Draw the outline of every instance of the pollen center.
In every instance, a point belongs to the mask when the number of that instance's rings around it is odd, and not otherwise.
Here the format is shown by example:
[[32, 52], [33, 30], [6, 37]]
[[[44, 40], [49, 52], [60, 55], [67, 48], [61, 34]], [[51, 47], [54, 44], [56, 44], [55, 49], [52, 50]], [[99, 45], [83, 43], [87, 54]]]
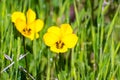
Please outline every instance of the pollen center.
[[24, 34], [29, 35], [31, 34], [31, 29], [24, 28], [23, 31]]
[[64, 45], [65, 44], [61, 41], [57, 41], [56, 44], [56, 48], [58, 49], [62, 49]]

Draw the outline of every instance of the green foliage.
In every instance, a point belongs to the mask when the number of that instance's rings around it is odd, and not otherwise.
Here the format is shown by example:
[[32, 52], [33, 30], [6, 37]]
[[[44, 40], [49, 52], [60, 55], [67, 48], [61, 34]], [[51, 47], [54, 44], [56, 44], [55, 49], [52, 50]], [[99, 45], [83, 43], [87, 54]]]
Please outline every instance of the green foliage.
[[[109, 1], [106, 5], [105, 0], [0, 0], [0, 80], [58, 80], [113, 80], [120, 80], [120, 41], [119, 43], [120, 37], [119, 35], [120, 31], [120, 1], [118, 0], [108, 0]], [[48, 47], [44, 44], [43, 40], [43, 36], [46, 32], [49, 27], [53, 25], [59, 25], [63, 23], [67, 23], [71, 24], [72, 27], [79, 38], [77, 44], [74, 49], [69, 49], [69, 51], [65, 53], [56, 54], [50, 51]], [[21, 34], [16, 30], [12, 22], [11, 21], [11, 14], [15, 11], [21, 11], [25, 13], [29, 8], [33, 9], [36, 13], [37, 14], [37, 18], [43, 19], [45, 24], [43, 30], [38, 34], [40, 34], [40, 38], [33, 41], [31, 41], [28, 39], [23, 40], [23, 38]], [[9, 64], [14, 63], [10, 67], [5, 70], [4, 70]], [[22, 55], [26, 56], [21, 59], [19, 59], [21, 54]], [[73, 14], [69, 13], [73, 12]], [[9, 59], [11, 58], [12, 60]]]

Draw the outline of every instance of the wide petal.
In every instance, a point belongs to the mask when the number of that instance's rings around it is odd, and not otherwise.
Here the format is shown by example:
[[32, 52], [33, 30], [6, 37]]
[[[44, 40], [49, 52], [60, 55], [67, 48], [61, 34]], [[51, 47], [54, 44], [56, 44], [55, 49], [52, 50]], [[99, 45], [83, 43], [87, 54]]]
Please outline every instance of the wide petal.
[[35, 21], [35, 31], [37, 32], [41, 31], [44, 25], [44, 22], [42, 20], [38, 19]]
[[58, 36], [60, 36], [61, 32], [60, 34], [60, 28], [56, 26], [51, 26], [48, 30], [49, 33], [52, 33]]
[[36, 39], [39, 38], [39, 34], [37, 33], [35, 33], [36, 36], [35, 37]]
[[56, 48], [56, 45], [54, 45], [50, 47], [50, 50], [57, 53], [63, 53], [67, 51], [68, 50], [66, 46], [62, 46], [64, 47], [60, 49]]
[[30, 38], [32, 40], [39, 38], [39, 34], [37, 33], [33, 33], [29, 36], [27, 37]]
[[13, 23], [14, 21], [14, 24], [16, 20], [19, 19], [20, 19], [26, 22], [26, 18], [24, 14], [25, 13], [19, 12], [14, 12], [11, 17]]
[[20, 19], [17, 19], [15, 23], [16, 29], [20, 32], [24, 31], [23, 30], [26, 26], [26, 22]]
[[47, 46], [51, 46], [55, 44], [59, 39], [59, 37], [52, 33], [48, 32], [45, 34], [44, 34], [43, 38], [45, 43]]
[[68, 35], [63, 37], [62, 40], [68, 48], [73, 48], [76, 44], [78, 40], [78, 37], [74, 34], [70, 34]]
[[34, 40], [36, 37], [36, 39], [39, 38], [39, 34], [37, 33], [31, 32], [31, 34], [29, 34], [29, 35], [22, 32], [21, 34], [26, 37], [30, 39], [30, 40]]
[[28, 34], [30, 35], [23, 33], [22, 34], [22, 35], [30, 39], [31, 40], [35, 39], [34, 38], [34, 33]]
[[35, 12], [31, 9], [30, 8], [27, 12], [27, 24], [29, 24], [34, 21], [35, 21], [36, 17], [36, 16]]
[[62, 24], [60, 27], [62, 34], [64, 35], [73, 33], [73, 31], [70, 25], [68, 24]]
[[30, 30], [34, 31], [34, 34], [36, 32], [35, 27], [35, 22], [33, 22], [29, 24], [28, 23], [26, 27], [29, 29], [32, 29]]

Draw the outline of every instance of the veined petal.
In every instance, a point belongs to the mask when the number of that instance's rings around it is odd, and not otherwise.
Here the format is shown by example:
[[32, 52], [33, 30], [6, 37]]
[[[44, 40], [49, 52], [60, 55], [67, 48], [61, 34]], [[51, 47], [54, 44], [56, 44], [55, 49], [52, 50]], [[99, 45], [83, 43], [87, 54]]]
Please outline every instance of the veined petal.
[[31, 23], [31, 22], [35, 21], [36, 17], [36, 16], [35, 12], [31, 9], [30, 8], [27, 12], [27, 24]]
[[42, 20], [38, 19], [35, 21], [35, 28], [36, 32], [37, 32], [41, 31], [42, 27], [43, 29], [44, 23]]
[[50, 47], [50, 50], [57, 53], [63, 53], [67, 51], [68, 50], [66, 46], [62, 46], [64, 47], [60, 49], [56, 48], [56, 45], [54, 45]]
[[62, 40], [68, 48], [73, 48], [76, 44], [78, 40], [78, 37], [74, 34], [70, 34], [68, 35], [63, 37]]
[[72, 30], [71, 26], [68, 24], [62, 24], [60, 27], [61, 31], [63, 35], [70, 34], [74, 31]]
[[60, 38], [52, 33], [49, 32], [47, 33], [43, 36], [44, 41], [47, 46], [51, 46], [55, 44], [59, 39]]
[[17, 19], [15, 23], [16, 29], [20, 32], [24, 31], [23, 30], [26, 26], [26, 22], [20, 19]]
[[13, 23], [14, 21], [14, 24], [16, 20], [19, 19], [20, 19], [26, 22], [26, 18], [24, 14], [25, 13], [19, 12], [14, 12], [11, 17]]
[[58, 36], [60, 36], [60, 28], [56, 26], [51, 26], [48, 30], [49, 33], [52, 33]]

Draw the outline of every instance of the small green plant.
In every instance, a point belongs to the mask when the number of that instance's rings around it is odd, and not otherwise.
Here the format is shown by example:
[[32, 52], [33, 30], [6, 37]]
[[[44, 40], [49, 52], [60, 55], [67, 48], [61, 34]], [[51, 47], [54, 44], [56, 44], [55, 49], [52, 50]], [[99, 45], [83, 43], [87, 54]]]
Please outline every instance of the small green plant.
[[0, 80], [119, 80], [120, 70], [120, 38], [119, 34], [120, 26], [120, 2], [116, 0], [111, 1], [99, 0], [0, 0], [0, 58]]

